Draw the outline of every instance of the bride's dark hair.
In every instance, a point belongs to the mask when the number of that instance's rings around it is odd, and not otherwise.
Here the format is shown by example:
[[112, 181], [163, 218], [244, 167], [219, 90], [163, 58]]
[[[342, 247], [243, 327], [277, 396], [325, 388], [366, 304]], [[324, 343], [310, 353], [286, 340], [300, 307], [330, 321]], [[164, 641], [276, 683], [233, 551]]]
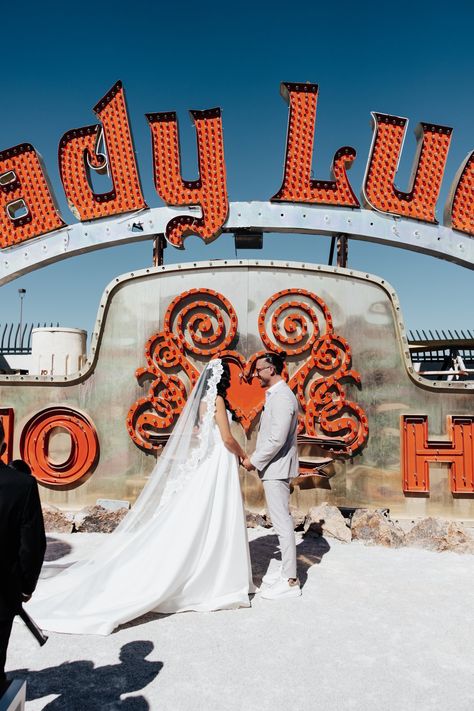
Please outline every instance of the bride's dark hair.
[[[227, 398], [227, 392], [230, 386], [231, 382], [230, 368], [228, 362], [221, 360], [223, 371], [219, 381], [216, 386], [217, 390], [217, 395], [220, 395], [224, 401], [226, 409], [230, 411], [234, 421], [240, 421], [230, 404]], [[207, 388], [207, 383], [212, 374], [212, 370], [207, 370], [205, 379], [202, 390], [202, 397], [205, 393]], [[198, 422], [199, 414], [197, 416], [196, 423]]]
[[231, 384], [231, 379], [229, 363], [222, 359], [222, 363], [223, 371], [219, 382], [217, 385], [217, 394], [223, 398], [226, 408], [230, 411], [234, 420], [238, 422], [238, 419], [235, 412], [232, 408], [227, 398], [227, 392]]

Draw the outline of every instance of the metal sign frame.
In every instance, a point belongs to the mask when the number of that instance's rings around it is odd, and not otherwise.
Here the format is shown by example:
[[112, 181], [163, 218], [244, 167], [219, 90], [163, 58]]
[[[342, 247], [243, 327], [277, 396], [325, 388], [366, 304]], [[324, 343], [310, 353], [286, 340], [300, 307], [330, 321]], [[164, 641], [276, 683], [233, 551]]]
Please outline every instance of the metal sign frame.
[[[474, 270], [474, 239], [466, 234], [456, 232], [446, 226], [423, 223], [362, 209], [333, 208], [317, 205], [299, 205], [252, 201], [230, 203], [229, 216], [223, 227], [224, 231], [257, 230], [268, 233], [293, 233], [323, 235], [345, 234], [352, 239], [383, 244], [425, 254]], [[0, 251], [0, 286], [28, 273], [52, 263], [91, 251], [134, 242], [154, 239], [158, 234], [164, 234], [167, 224], [176, 216], [188, 215], [195, 216], [197, 210], [169, 207], [145, 209], [136, 213], [91, 222], [69, 225], [57, 231]]]

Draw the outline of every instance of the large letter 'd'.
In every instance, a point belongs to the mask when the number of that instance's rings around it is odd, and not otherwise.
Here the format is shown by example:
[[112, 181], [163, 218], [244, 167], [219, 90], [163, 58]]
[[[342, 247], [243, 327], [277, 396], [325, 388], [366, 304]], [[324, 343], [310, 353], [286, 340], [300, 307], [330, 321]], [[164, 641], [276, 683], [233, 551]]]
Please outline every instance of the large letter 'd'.
[[[105, 217], [138, 210], [147, 207], [142, 194], [126, 107], [124, 91], [121, 82], [117, 82], [95, 107], [94, 111], [102, 123], [68, 131], [62, 138], [59, 145], [59, 169], [68, 203], [75, 216], [82, 221]], [[93, 190], [90, 178], [91, 169], [100, 174], [109, 173], [112, 183], [112, 189], [105, 193], [97, 193]]]

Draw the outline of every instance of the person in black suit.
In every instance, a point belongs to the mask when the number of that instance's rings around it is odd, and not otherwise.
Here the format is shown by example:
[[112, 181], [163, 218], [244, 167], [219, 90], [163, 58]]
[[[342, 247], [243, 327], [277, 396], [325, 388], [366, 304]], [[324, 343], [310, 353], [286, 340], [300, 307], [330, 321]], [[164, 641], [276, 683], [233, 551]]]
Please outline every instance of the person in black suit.
[[[14, 617], [19, 611], [21, 604], [29, 600], [36, 586], [43, 562], [46, 545], [45, 531], [37, 483], [34, 477], [25, 471], [26, 463], [15, 463], [15, 469], [0, 462], [0, 697], [8, 686], [4, 670], [6, 658], [6, 654]], [[0, 420], [0, 457], [6, 448], [4, 430]]]

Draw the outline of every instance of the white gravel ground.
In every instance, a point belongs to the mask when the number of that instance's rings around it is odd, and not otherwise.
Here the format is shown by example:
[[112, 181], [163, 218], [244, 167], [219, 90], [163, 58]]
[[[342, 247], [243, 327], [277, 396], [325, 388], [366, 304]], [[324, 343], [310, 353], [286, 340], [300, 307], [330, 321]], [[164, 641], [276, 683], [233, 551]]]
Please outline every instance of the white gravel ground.
[[[28, 710], [103, 711], [113, 709], [171, 711], [282, 711], [304, 709], [312, 711], [474, 711], [474, 556], [409, 549], [391, 550], [354, 544], [345, 545], [329, 539], [308, 539], [299, 543], [299, 573], [304, 585], [302, 598], [283, 601], [265, 601], [256, 596], [250, 609], [209, 613], [188, 613], [168, 616], [148, 615], [107, 637], [51, 634], [47, 645], [40, 649], [20, 622], [14, 625], [7, 663], [8, 676], [28, 679]], [[45, 575], [52, 572], [48, 565], [61, 563], [97, 544], [102, 534], [72, 534], [51, 536]], [[249, 530], [256, 582], [261, 577], [276, 546], [272, 530]]]

